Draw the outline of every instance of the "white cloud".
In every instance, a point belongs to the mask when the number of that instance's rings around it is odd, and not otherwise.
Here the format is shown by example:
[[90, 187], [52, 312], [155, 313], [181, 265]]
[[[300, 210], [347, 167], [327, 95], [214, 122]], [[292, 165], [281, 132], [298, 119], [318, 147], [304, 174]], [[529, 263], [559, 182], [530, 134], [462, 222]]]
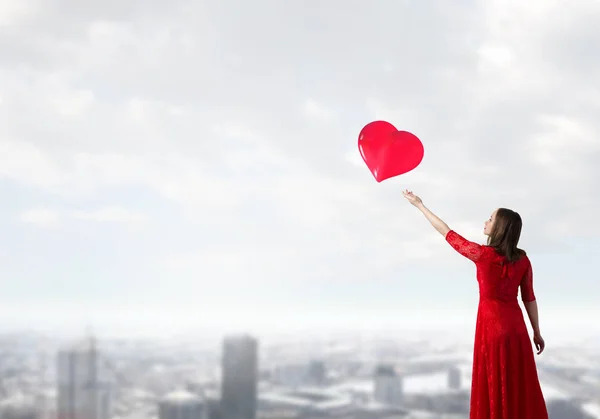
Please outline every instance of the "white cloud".
[[499, 69], [505, 71], [510, 67], [513, 61], [513, 54], [509, 48], [502, 46], [485, 45], [480, 48], [479, 53], [482, 57], [485, 62], [491, 64], [493, 69]]
[[148, 216], [139, 212], [128, 210], [124, 208], [116, 206], [110, 206], [92, 210], [61, 211], [54, 209], [42, 208], [32, 209], [24, 211], [19, 214], [19, 220], [24, 223], [36, 225], [44, 227], [58, 226], [61, 221], [66, 222], [76, 220], [101, 223], [118, 223], [127, 224], [132, 226], [141, 225], [149, 220]]
[[0, 140], [0, 176], [25, 184], [45, 188], [52, 188], [60, 184], [64, 181], [63, 174], [51, 158], [37, 146], [26, 141], [4, 140]]
[[43, 209], [33, 209], [22, 212], [19, 217], [20, 221], [24, 223], [36, 225], [44, 227], [48, 227], [55, 226], [59, 222], [60, 216], [58, 212], [54, 210], [41, 208]]
[[94, 93], [87, 90], [77, 91], [65, 96], [55, 98], [53, 101], [57, 111], [61, 116], [70, 117], [75, 117], [80, 116], [89, 110], [94, 101]]
[[532, 137], [530, 151], [532, 161], [547, 170], [548, 176], [570, 181], [585, 182], [593, 175], [594, 168], [582, 163], [586, 156], [600, 151], [600, 141], [595, 136], [594, 131], [584, 123], [563, 115], [541, 115], [537, 118], [542, 126], [542, 130]]
[[326, 121], [331, 120], [334, 116], [332, 111], [321, 104], [317, 103], [314, 99], [309, 99], [305, 101], [304, 110], [307, 116], [314, 119]]
[[0, 0], [0, 27], [7, 25], [14, 25], [18, 23], [20, 19], [24, 18], [36, 11], [35, 8], [31, 0], [25, 0], [17, 2], [9, 0]]
[[72, 216], [76, 219], [100, 222], [114, 222], [137, 225], [148, 221], [148, 217], [145, 215], [138, 212], [131, 211], [117, 206], [110, 207], [106, 207], [91, 211], [73, 211]]

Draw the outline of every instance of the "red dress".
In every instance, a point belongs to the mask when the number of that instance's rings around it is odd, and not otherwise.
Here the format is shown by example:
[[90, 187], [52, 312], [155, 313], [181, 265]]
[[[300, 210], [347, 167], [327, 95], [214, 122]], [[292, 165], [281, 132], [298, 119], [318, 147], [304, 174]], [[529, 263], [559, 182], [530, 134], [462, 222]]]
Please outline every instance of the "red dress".
[[470, 419], [549, 419], [538, 377], [533, 348], [523, 315], [517, 299], [520, 286], [522, 302], [534, 301], [533, 276], [530, 260], [525, 256], [513, 263], [508, 263], [504, 257], [497, 254], [493, 248], [469, 241], [453, 231], [446, 234], [446, 240], [455, 250], [475, 263], [480, 296], [475, 334], [470, 409]]

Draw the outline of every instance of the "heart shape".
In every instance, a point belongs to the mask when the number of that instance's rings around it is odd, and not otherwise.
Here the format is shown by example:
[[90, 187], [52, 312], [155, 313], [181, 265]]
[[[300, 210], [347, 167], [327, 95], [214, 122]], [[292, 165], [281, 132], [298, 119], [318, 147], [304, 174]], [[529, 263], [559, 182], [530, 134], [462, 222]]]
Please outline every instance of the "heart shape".
[[424, 150], [422, 142], [412, 133], [405, 131], [399, 131], [391, 124], [385, 121], [375, 121], [366, 125], [359, 134], [358, 143], [359, 150], [363, 159], [377, 182], [409, 172], [418, 166], [424, 158]]

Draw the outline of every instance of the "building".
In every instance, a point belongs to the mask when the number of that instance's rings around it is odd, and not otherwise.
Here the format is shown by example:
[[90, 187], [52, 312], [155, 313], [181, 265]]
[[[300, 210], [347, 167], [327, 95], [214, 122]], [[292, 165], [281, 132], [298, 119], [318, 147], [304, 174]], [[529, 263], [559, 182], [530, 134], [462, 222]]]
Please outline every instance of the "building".
[[258, 342], [253, 336], [230, 336], [223, 341], [222, 364], [221, 397], [221, 411], [223, 419], [255, 419], [257, 406], [258, 368]]
[[403, 386], [402, 377], [398, 375], [394, 368], [392, 366], [384, 365], [378, 365], [375, 370], [374, 379], [375, 383], [374, 388], [374, 397], [375, 401], [386, 405], [396, 406], [402, 403], [403, 397]]
[[310, 384], [315, 385], [323, 385], [326, 383], [327, 373], [326, 369], [325, 362], [321, 360], [314, 360], [309, 363], [308, 369], [308, 380]]
[[22, 395], [19, 395], [0, 401], [0, 419], [39, 419], [41, 415], [37, 409], [33, 398], [29, 398]]
[[181, 390], [170, 393], [159, 402], [159, 419], [208, 419], [209, 417], [207, 406], [203, 399], [199, 396], [186, 391]]
[[294, 363], [290, 364], [280, 365], [274, 368], [271, 375], [272, 381], [280, 385], [290, 388], [298, 388], [307, 384], [308, 378], [308, 366], [304, 363]]
[[461, 378], [462, 378], [462, 374], [461, 370], [457, 367], [453, 366], [449, 368], [448, 373], [448, 388], [452, 389], [453, 390], [460, 390], [462, 381]]
[[57, 419], [110, 419], [111, 415], [110, 390], [108, 385], [104, 381], [104, 372], [99, 367], [99, 356], [94, 339], [90, 338], [89, 340], [75, 347], [59, 351], [57, 359]]

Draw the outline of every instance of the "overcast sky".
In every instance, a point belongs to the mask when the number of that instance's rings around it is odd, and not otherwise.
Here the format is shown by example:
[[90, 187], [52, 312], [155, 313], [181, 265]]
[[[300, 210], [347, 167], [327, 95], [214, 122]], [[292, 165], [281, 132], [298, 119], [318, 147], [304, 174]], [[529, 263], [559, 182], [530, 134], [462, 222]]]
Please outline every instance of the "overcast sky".
[[[600, 332], [592, 319], [600, 316], [598, 274], [591, 258], [599, 254], [600, 166], [600, 55], [600, 2], [593, 0], [370, 1], [186, 0], [0, 0], [0, 326], [83, 330], [85, 326], [157, 332], [207, 326], [246, 329], [271, 326], [358, 325], [368, 328], [402, 325], [459, 326], [472, 334], [478, 298], [474, 264], [458, 255], [400, 195], [408, 187], [460, 234], [483, 243], [483, 223], [498, 206], [516, 209], [525, 220], [521, 244], [533, 260], [542, 331], [563, 328]], [[361, 160], [356, 143], [359, 131], [366, 123], [381, 118], [420, 137], [426, 150], [422, 164], [409, 174], [377, 183]]]

